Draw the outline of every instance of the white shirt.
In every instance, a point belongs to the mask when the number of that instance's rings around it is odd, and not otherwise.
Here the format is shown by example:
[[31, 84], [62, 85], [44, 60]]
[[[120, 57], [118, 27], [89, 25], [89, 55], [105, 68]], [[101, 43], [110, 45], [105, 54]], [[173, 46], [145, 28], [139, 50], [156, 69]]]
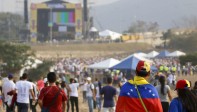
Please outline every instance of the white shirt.
[[96, 90], [96, 97], [99, 98], [100, 98], [99, 87], [97, 85]]
[[173, 79], [173, 75], [171, 73], [168, 77], [169, 84], [172, 84]]
[[68, 92], [66, 87], [63, 89], [66, 95], [68, 95]]
[[9, 97], [10, 96], [6, 94], [11, 91], [16, 89], [16, 87], [13, 81], [12, 80], [8, 80], [4, 82], [2, 88], [3, 93], [5, 98], [4, 102], [7, 102]]
[[82, 90], [85, 91], [87, 91], [87, 83], [84, 83], [83, 87], [82, 85]]
[[16, 88], [18, 92], [17, 95], [17, 102], [22, 103], [29, 103], [29, 101], [30, 89], [33, 89], [33, 87], [31, 83], [27, 81], [18, 81], [16, 84]]
[[[30, 82], [32, 85], [34, 93], [35, 99], [38, 99], [37, 94], [38, 96], [38, 92], [37, 89], [36, 84], [35, 84], [32, 82]], [[31, 93], [30, 95], [30, 99], [33, 99]]]
[[70, 96], [78, 97], [78, 91], [79, 83], [71, 83], [73, 84], [69, 84], [70, 90], [71, 88]]
[[92, 92], [94, 88], [94, 86], [91, 82], [90, 84], [87, 84], [87, 89], [86, 96], [92, 97], [93, 96], [93, 92]]

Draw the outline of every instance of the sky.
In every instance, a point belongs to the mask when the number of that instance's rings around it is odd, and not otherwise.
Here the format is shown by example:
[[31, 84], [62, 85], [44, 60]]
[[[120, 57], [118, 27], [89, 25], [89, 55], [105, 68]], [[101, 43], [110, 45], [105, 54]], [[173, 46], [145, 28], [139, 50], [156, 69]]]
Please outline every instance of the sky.
[[[157, 22], [159, 25], [161, 29], [168, 29], [174, 27], [179, 21], [183, 21], [183, 18], [188, 17], [188, 18], [193, 17], [197, 17], [197, 0], [89, 0], [90, 8], [90, 16], [93, 16], [94, 18], [95, 27], [100, 30], [104, 30], [107, 29], [118, 32], [121, 32], [127, 29], [134, 21], [141, 20], [148, 22]], [[19, 13], [23, 14], [23, 1], [25, 0], [0, 0], [0, 11], [9, 12]], [[49, 0], [29, 0], [30, 3], [37, 3], [47, 1]], [[84, 0], [67, 0], [68, 2], [72, 2], [71, 1], [75, 3], [83, 1]]]
[[[1, 11], [6, 12], [20, 12], [23, 8], [23, 1], [25, 0], [0, 0], [0, 11], [3, 12]], [[88, 0], [90, 4], [96, 6], [109, 4], [115, 2], [119, 0]], [[38, 3], [46, 1], [50, 1], [48, 0], [29, 0], [29, 3]], [[79, 3], [83, 1], [84, 0], [63, 0], [66, 1], [75, 3]]]

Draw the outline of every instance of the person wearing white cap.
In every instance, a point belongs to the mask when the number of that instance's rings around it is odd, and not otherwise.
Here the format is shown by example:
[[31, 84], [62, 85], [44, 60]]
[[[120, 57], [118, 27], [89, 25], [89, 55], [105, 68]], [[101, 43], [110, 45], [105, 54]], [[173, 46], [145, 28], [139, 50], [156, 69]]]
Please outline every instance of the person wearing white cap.
[[94, 84], [92, 84], [91, 79], [91, 77], [87, 77], [87, 83], [88, 81], [87, 87], [87, 91], [86, 95], [88, 103], [89, 111], [89, 112], [93, 112], [93, 101], [95, 98], [94, 88]]

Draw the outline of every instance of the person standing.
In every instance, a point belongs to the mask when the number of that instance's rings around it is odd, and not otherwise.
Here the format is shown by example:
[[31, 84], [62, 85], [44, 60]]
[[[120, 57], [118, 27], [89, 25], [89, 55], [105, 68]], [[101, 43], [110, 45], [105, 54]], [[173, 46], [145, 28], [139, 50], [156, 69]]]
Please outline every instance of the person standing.
[[88, 103], [89, 111], [89, 112], [93, 112], [93, 106], [94, 108], [93, 103], [93, 102], [95, 98], [94, 88], [94, 84], [91, 83], [91, 78], [89, 77], [87, 77], [87, 83], [88, 81], [87, 88], [87, 93], [86, 94]]
[[31, 81], [33, 80], [29, 80], [33, 87], [34, 97], [35, 95], [35, 101], [33, 101], [33, 98], [31, 94], [30, 95], [30, 108], [32, 111], [33, 112], [37, 112], [36, 108], [38, 101], [37, 102], [38, 96], [38, 90], [36, 84]]
[[49, 112], [65, 112], [66, 106], [67, 97], [64, 91], [55, 84], [56, 80], [56, 78], [57, 78], [55, 73], [53, 72], [49, 72], [47, 75], [48, 83], [49, 81], [49, 86], [43, 88], [41, 91], [38, 99], [38, 103], [42, 111], [40, 112], [46, 112], [47, 109], [48, 111]]
[[8, 80], [5, 82], [4, 83], [2, 87], [2, 91], [3, 95], [2, 93], [4, 100], [4, 102], [6, 106], [6, 112], [10, 112], [14, 111], [14, 106], [11, 106], [11, 103], [13, 95], [11, 96], [12, 95], [8, 95], [8, 93], [15, 90], [16, 88], [15, 83], [13, 81], [13, 75], [11, 74], [8, 75]]
[[30, 94], [32, 95], [33, 101], [35, 101], [35, 97], [33, 92], [33, 88], [32, 84], [28, 81], [27, 80], [27, 75], [25, 72], [22, 77], [22, 80], [21, 80], [16, 83], [17, 99], [18, 112], [28, 112], [29, 98]]
[[169, 111], [167, 112], [197, 112], [197, 97], [193, 94], [189, 88], [189, 85], [186, 80], [179, 80], [176, 85], [176, 89], [178, 97], [174, 98], [171, 102], [169, 107]]
[[41, 91], [42, 88], [44, 88], [44, 81], [42, 76], [41, 75], [40, 80], [37, 81], [37, 86], [39, 91]]
[[192, 90], [192, 91], [197, 97], [197, 81], [196, 81]]
[[67, 85], [65, 81], [64, 80], [61, 84], [61, 87], [67, 96], [68, 100], [67, 101], [67, 112], [69, 112], [70, 105], [69, 104], [69, 92], [71, 92], [71, 90], [69, 86]]
[[78, 83], [72, 78], [71, 77], [69, 86], [71, 90], [70, 95], [71, 108], [72, 112], [74, 112], [74, 105], [76, 108], [76, 112], [79, 112], [78, 101], [78, 91], [79, 83]]
[[[115, 103], [117, 101], [117, 94], [116, 90], [112, 85], [112, 81], [114, 80], [110, 77], [108, 77], [107, 80], [107, 86], [104, 86], [101, 90], [101, 94], [100, 92], [101, 96], [104, 95], [104, 101], [103, 108], [103, 112], [115, 112]], [[115, 102], [113, 101], [115, 100]]]
[[[171, 91], [169, 86], [164, 83], [166, 83], [166, 79], [165, 76], [161, 75], [160, 75], [159, 79], [160, 85], [156, 86], [156, 88], [158, 92], [161, 102], [163, 110], [163, 112], [168, 112], [169, 106], [169, 104], [168, 99], [169, 97], [170, 102], [172, 99], [172, 97], [170, 91]], [[166, 97], [168, 96], [168, 98]]]
[[100, 97], [101, 89], [101, 82], [98, 82], [98, 87], [97, 85], [95, 89], [96, 99], [96, 103], [98, 110], [98, 112], [102, 111], [101, 110], [101, 95]]
[[132, 112], [161, 112], [163, 111], [162, 108], [158, 93], [154, 86], [148, 83], [148, 81], [150, 74], [150, 64], [147, 62], [143, 61], [139, 61], [136, 68], [136, 75], [134, 78], [134, 80], [130, 80], [122, 86], [116, 107], [116, 112], [131, 112], [132, 109]]
[[83, 103], [85, 103], [87, 99], [86, 97], [87, 87], [87, 81], [88, 80], [84, 79], [84, 83], [82, 87], [83, 93]]

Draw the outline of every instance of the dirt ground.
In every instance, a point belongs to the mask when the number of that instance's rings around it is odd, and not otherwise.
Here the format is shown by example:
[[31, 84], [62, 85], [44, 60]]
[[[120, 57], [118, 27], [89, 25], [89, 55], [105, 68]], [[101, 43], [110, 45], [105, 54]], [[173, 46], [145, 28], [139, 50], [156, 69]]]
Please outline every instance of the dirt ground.
[[[79, 89], [79, 111], [82, 112], [88, 112], [88, 107], [87, 103], [88, 102], [84, 103], [83, 104], [82, 93]], [[195, 82], [196, 80], [197, 82], [197, 75], [192, 75], [194, 76], [181, 76], [177, 77], [177, 80], [184, 79], [186, 79], [192, 82], [192, 88]], [[173, 97], [174, 97], [178, 96], [176, 94], [176, 90], [175, 92], [173, 87], [170, 89], [172, 89], [171, 92]], [[37, 108], [38, 112], [40, 112], [40, 108], [38, 106]], [[5, 110], [0, 109], [0, 112], [5, 112]], [[94, 109], [94, 112], [98, 112], [97, 109]], [[29, 112], [31, 112], [30, 110]]]

